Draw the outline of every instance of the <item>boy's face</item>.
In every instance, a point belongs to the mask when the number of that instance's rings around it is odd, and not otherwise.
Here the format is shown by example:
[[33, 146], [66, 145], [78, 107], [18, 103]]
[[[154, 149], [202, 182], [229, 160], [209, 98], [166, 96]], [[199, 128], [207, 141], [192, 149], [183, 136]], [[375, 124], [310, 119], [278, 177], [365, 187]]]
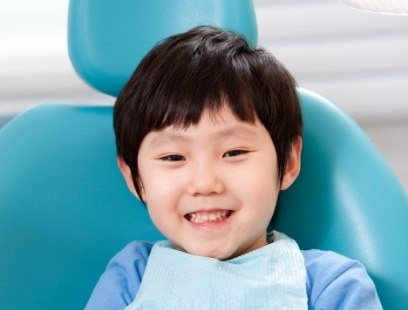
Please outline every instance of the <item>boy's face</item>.
[[[142, 142], [138, 156], [138, 164], [142, 186], [142, 194], [153, 222], [162, 233], [180, 249], [192, 254], [220, 259], [232, 258], [263, 246], [267, 244], [266, 229], [274, 212], [279, 190], [289, 186], [298, 175], [301, 141], [298, 147], [294, 147], [282, 183], [278, 181], [276, 150], [269, 134], [263, 125], [258, 120], [254, 125], [239, 121], [228, 108], [223, 108], [215, 117], [204, 111], [200, 123], [186, 128], [168, 127], [161, 131], [150, 132]], [[130, 188], [134, 192], [131, 174], [128, 168], [122, 162], [121, 167]]]

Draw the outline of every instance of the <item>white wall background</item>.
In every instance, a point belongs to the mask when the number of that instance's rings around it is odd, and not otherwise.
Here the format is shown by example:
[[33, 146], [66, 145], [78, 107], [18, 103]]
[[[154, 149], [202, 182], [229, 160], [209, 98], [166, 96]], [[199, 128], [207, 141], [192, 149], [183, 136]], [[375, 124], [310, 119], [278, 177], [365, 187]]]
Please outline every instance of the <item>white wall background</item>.
[[[408, 190], [408, 163], [406, 159], [408, 152], [408, 16], [372, 14], [351, 9], [337, 0], [254, 0], [259, 24], [259, 44], [273, 52], [294, 74], [300, 86], [314, 90], [328, 98], [359, 122], [380, 149]], [[0, 125], [16, 114], [34, 105], [51, 102], [61, 102], [111, 104], [115, 99], [98, 93], [83, 83], [76, 75], [69, 62], [66, 46], [66, 31], [68, 0], [0, 0]]]

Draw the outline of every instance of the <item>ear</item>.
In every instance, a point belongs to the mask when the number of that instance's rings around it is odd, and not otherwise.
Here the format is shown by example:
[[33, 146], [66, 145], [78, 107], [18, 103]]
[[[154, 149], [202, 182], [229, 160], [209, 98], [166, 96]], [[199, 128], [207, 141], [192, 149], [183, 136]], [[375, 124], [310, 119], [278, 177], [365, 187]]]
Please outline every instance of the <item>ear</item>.
[[[121, 172], [129, 189], [133, 195], [135, 195], [139, 200], [141, 199], [138, 194], [135, 188], [133, 180], [133, 176], [130, 168], [121, 157], [118, 157], [117, 160], [118, 165]], [[142, 190], [143, 192], [143, 187]]]
[[289, 188], [296, 179], [300, 173], [301, 161], [302, 139], [303, 138], [299, 137], [292, 143], [292, 147], [290, 155], [288, 159], [284, 174], [282, 179], [281, 186], [281, 190], [285, 190], [285, 189]]

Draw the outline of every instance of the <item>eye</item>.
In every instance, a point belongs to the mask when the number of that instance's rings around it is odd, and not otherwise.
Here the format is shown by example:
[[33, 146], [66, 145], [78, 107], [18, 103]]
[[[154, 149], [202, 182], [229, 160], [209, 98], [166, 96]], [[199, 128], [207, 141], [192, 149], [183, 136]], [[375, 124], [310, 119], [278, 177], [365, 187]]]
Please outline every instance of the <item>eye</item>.
[[234, 150], [230, 150], [223, 154], [223, 158], [232, 157], [234, 157], [246, 154], [250, 151], [247, 150], [239, 149], [232, 149]]
[[171, 155], [167, 155], [159, 158], [161, 159], [159, 160], [166, 161], [174, 162], [179, 161], [183, 161], [185, 160], [184, 156], [176, 154], [169, 154]]

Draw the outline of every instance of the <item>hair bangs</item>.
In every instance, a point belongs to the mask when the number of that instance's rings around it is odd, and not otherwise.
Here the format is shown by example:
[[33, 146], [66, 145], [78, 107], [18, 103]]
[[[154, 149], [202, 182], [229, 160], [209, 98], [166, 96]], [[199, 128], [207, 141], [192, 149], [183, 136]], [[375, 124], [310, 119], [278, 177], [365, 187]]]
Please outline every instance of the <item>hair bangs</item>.
[[[212, 59], [212, 63], [184, 63], [187, 68], [178, 68], [167, 73], [162, 79], [159, 86], [155, 87], [155, 91], [150, 101], [151, 107], [160, 107], [160, 109], [152, 110], [146, 121], [147, 124], [151, 124], [151, 130], [161, 130], [170, 126], [188, 128], [189, 126], [198, 124], [204, 111], [208, 111], [210, 115], [215, 117], [221, 109], [228, 107], [237, 119], [245, 122], [254, 123], [257, 116], [256, 106], [255, 102], [257, 99], [249, 78], [243, 78], [242, 68], [237, 68], [237, 66], [219, 66], [216, 60]], [[180, 74], [180, 72], [188, 72], [188, 74]], [[191, 68], [193, 64], [195, 68]]]

